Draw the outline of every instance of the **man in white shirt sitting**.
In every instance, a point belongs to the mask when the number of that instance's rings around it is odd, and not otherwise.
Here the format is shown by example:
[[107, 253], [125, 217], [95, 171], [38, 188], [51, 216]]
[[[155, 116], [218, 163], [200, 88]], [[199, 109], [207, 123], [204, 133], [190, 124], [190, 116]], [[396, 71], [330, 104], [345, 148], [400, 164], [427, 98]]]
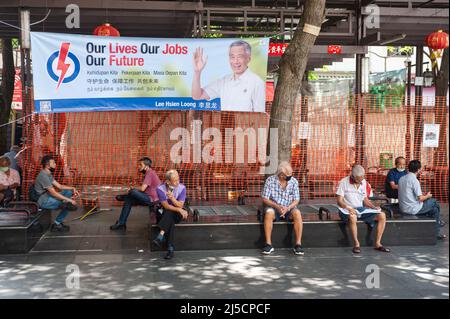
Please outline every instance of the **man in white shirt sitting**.
[[353, 253], [361, 253], [360, 244], [357, 237], [357, 220], [363, 221], [373, 227], [377, 224], [377, 231], [375, 245], [375, 250], [386, 252], [390, 252], [390, 249], [384, 247], [381, 243], [382, 236], [386, 225], [386, 217], [385, 213], [381, 211], [380, 207], [375, 206], [368, 198], [371, 197], [372, 191], [370, 184], [364, 179], [365, 171], [363, 167], [359, 165], [355, 165], [352, 169], [351, 175], [344, 178], [339, 182], [338, 188], [336, 193], [337, 197], [337, 203], [339, 207], [339, 214], [344, 223], [348, 224], [354, 244], [353, 249]]
[[207, 62], [207, 57], [203, 59], [203, 48], [197, 48], [194, 54], [193, 60], [194, 74], [192, 86], [192, 98], [195, 100], [212, 100], [220, 97], [221, 111], [261, 112], [265, 112], [265, 82], [257, 75], [249, 70], [248, 65], [251, 59], [251, 47], [249, 43], [240, 39], [231, 44], [229, 50], [229, 62], [233, 73], [225, 76], [213, 82], [202, 88], [200, 83], [201, 77], [201, 73], [205, 67]]

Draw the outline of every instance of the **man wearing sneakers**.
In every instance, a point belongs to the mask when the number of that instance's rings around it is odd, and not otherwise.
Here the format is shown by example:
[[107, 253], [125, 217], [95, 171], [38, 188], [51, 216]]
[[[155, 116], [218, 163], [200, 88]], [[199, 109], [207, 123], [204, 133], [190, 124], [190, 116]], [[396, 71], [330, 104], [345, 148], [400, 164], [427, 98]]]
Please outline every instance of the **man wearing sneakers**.
[[[39, 197], [37, 202], [40, 208], [53, 210], [57, 209], [61, 209], [61, 211], [55, 220], [51, 227], [51, 231], [69, 231], [69, 226], [64, 225], [63, 222], [70, 210], [77, 210], [76, 202], [71, 196], [79, 196], [79, 193], [75, 187], [63, 185], [59, 184], [53, 177], [53, 173], [56, 167], [56, 163], [51, 155], [47, 155], [42, 158], [41, 163], [43, 168], [36, 178], [34, 185], [35, 191]], [[60, 190], [60, 192], [56, 191], [55, 187]]]
[[163, 208], [162, 218], [158, 224], [160, 231], [156, 238], [152, 241], [156, 246], [161, 247], [167, 238], [167, 253], [164, 258], [168, 260], [174, 258], [174, 226], [183, 220], [186, 220], [188, 216], [188, 212], [185, 208], [186, 194], [186, 189], [185, 185], [181, 184], [179, 180], [179, 175], [177, 171], [173, 169], [166, 172], [166, 181], [156, 188], [159, 200]]
[[276, 175], [270, 176], [266, 181], [262, 193], [262, 198], [264, 206], [264, 227], [266, 243], [262, 251], [263, 254], [270, 255], [274, 250], [272, 244], [271, 237], [273, 226], [273, 221], [290, 220], [294, 222], [295, 242], [294, 253], [297, 255], [304, 255], [304, 251], [301, 244], [302, 232], [303, 225], [300, 211], [297, 207], [300, 200], [299, 188], [298, 181], [292, 175], [293, 170], [289, 163], [283, 161], [279, 166]]

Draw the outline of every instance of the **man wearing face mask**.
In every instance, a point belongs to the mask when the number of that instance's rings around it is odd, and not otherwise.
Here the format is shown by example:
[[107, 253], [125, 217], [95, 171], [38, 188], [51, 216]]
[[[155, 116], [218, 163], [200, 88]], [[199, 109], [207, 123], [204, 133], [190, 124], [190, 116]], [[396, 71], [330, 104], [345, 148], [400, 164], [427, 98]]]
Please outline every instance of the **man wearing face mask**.
[[3, 155], [0, 159], [0, 206], [4, 205], [8, 202], [14, 199], [16, 194], [16, 190], [20, 185], [20, 177], [18, 171], [10, 167], [11, 163], [10, 159]]
[[109, 228], [112, 230], [126, 230], [126, 223], [133, 205], [150, 205], [154, 202], [158, 201], [158, 197], [156, 193], [156, 189], [161, 183], [159, 178], [156, 173], [151, 167], [152, 163], [151, 159], [147, 157], [143, 157], [138, 162], [139, 168], [139, 172], [143, 174], [144, 178], [142, 183], [139, 187], [131, 188], [125, 197], [120, 195], [116, 197], [119, 200], [124, 200], [124, 204], [118, 221]]
[[263, 254], [270, 255], [274, 250], [272, 244], [271, 237], [273, 226], [273, 221], [290, 220], [294, 222], [295, 241], [295, 245], [293, 249], [294, 254], [299, 255], [304, 255], [304, 251], [301, 243], [303, 227], [301, 213], [297, 206], [300, 200], [300, 197], [298, 181], [292, 175], [293, 171], [291, 166], [288, 162], [283, 162], [278, 166], [277, 174], [267, 178], [261, 195], [264, 206], [264, 227], [266, 243], [262, 251]]
[[385, 183], [385, 190], [386, 196], [390, 199], [392, 203], [398, 203], [398, 184], [401, 177], [407, 175], [406, 166], [406, 161], [404, 157], [397, 157], [395, 160], [395, 168], [393, 168], [388, 172]]
[[[56, 218], [54, 223], [51, 227], [51, 231], [67, 231], [71, 228], [63, 223], [70, 210], [77, 210], [76, 201], [71, 197], [80, 195], [79, 194], [75, 187], [60, 184], [52, 177], [56, 167], [56, 163], [51, 155], [47, 155], [42, 158], [41, 163], [43, 168], [36, 178], [34, 185], [35, 191], [39, 197], [38, 202], [39, 207], [52, 210], [61, 209], [61, 211]], [[56, 191], [55, 187], [60, 190], [60, 192]]]
[[186, 200], [186, 187], [179, 182], [179, 173], [175, 170], [169, 170], [166, 174], [166, 182], [160, 185], [157, 189], [158, 197], [163, 208], [163, 214], [158, 226], [161, 230], [153, 242], [156, 246], [161, 247], [165, 240], [167, 239], [167, 243], [168, 251], [164, 258], [167, 259], [172, 259], [174, 255], [174, 226], [182, 220], [186, 220], [188, 216], [188, 212], [183, 208]]
[[357, 221], [363, 221], [372, 227], [377, 226], [377, 230], [375, 244], [375, 250], [388, 253], [391, 250], [383, 246], [381, 242], [386, 224], [386, 214], [382, 212], [380, 207], [374, 205], [368, 198], [372, 196], [372, 190], [370, 185], [365, 179], [365, 169], [360, 165], [356, 165], [352, 167], [351, 175], [344, 178], [340, 181], [336, 192], [337, 198], [337, 203], [339, 207], [339, 213], [340, 217], [345, 224], [348, 224], [354, 245], [352, 252], [356, 254], [361, 253], [361, 249], [357, 234]]

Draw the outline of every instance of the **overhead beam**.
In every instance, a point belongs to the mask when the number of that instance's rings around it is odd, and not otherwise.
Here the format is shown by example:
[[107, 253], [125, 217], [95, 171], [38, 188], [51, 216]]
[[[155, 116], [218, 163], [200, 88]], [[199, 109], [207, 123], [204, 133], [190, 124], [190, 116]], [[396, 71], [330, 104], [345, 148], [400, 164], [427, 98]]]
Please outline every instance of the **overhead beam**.
[[377, 1], [375, 0], [362, 0], [361, 2], [361, 6], [364, 7], [375, 3]]
[[405, 8], [392, 8], [380, 7], [380, 17], [384, 18], [391, 17], [412, 17], [425, 18], [430, 17], [437, 18], [444, 17], [449, 18], [449, 8], [443, 8], [438, 10], [430, 8], [411, 8], [413, 9]]
[[379, 32], [378, 32], [368, 35], [360, 40], [360, 43], [363, 45], [370, 45], [378, 43], [381, 39], [381, 33]]
[[[342, 52], [342, 54], [352, 54], [350, 55], [357, 54], [367, 54], [368, 50], [367, 46], [349, 46], [343, 45], [345, 46], [341, 46]], [[327, 54], [328, 50], [328, 46], [326, 45], [314, 45], [311, 50], [311, 54]], [[338, 57], [341, 55], [328, 55], [330, 56], [334, 56]]]
[[409, 28], [408, 24], [409, 25], [448, 25], [448, 17], [423, 17], [419, 19], [414, 18], [402, 17], [381, 17], [380, 21], [380, 25], [387, 24], [396, 27], [402, 27]]
[[424, 2], [416, 6], [412, 6], [416, 8], [421, 8], [427, 6], [429, 4], [434, 2], [434, 0], [430, 0], [425, 2]]
[[[115, 9], [128, 10], [155, 10], [172, 11], [170, 10], [179, 11], [198, 11], [203, 10], [203, 2], [172, 1], [143, 1], [131, 0], [127, 1], [123, 0], [77, 0], [76, 3], [81, 9], [106, 9], [111, 10]], [[66, 8], [68, 4], [73, 4], [74, 0], [48, 0], [44, 1], [28, 0], [9, 0], [0, 2], [0, 7], [17, 7], [40, 8], [44, 7], [49, 8]]]

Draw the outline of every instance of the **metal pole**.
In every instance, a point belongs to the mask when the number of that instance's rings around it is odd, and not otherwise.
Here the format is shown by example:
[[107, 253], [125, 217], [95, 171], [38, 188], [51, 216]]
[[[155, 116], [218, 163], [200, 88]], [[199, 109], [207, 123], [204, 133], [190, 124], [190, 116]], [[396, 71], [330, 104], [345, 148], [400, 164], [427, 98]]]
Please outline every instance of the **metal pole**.
[[[300, 147], [300, 159], [299, 176], [301, 177], [300, 184], [303, 189], [308, 189], [308, 171], [307, 167], [308, 155], [308, 138], [303, 138], [305, 139], [300, 139], [299, 143]], [[301, 104], [300, 109], [300, 125], [305, 122], [304, 126], [308, 124], [308, 113], [309, 109], [308, 96], [302, 95], [300, 100]], [[307, 76], [308, 72], [306, 70], [304, 78], [305, 80], [303, 85], [309, 85]], [[306, 127], [301, 128], [306, 130]], [[303, 91], [306, 92], [306, 90]]]
[[[414, 125], [414, 158], [420, 160], [421, 156], [421, 145], [423, 133], [423, 111], [422, 104], [423, 86], [415, 86], [415, 103], [414, 120], [415, 118]], [[421, 78], [423, 75], [423, 46], [418, 46], [416, 53], [416, 77], [420, 76]]]
[[362, 105], [361, 101], [362, 83], [362, 61], [363, 55], [357, 53], [356, 58], [356, 65], [355, 88], [355, 164], [363, 164], [362, 157], [363, 159], [362, 150], [362, 142], [361, 138], [362, 126], [362, 121], [361, 117], [362, 109], [361, 111]]
[[410, 133], [411, 117], [410, 113], [411, 105], [411, 61], [407, 61], [407, 92], [406, 113], [406, 133], [405, 154], [406, 160], [408, 163], [411, 159], [411, 131]]
[[11, 146], [15, 145], [15, 139], [16, 121], [16, 110], [12, 109], [11, 112], [11, 119], [12, 123], [11, 128]]
[[[30, 90], [30, 87], [32, 82], [31, 78], [30, 55], [29, 49], [23, 47], [24, 42], [26, 42], [22, 37], [26, 37], [27, 35], [25, 32], [21, 32], [21, 40], [20, 38], [21, 48], [21, 69], [22, 91], [22, 102], [23, 116], [30, 115], [32, 112]], [[23, 124], [22, 137], [28, 137], [32, 136], [32, 122], [30, 117], [26, 117]], [[26, 19], [26, 15], [22, 14], [22, 10], [27, 10], [19, 7], [18, 13], [20, 21], [20, 25], [22, 30], [29, 30], [28, 19]], [[31, 142], [32, 141], [27, 141], [27, 144]]]

